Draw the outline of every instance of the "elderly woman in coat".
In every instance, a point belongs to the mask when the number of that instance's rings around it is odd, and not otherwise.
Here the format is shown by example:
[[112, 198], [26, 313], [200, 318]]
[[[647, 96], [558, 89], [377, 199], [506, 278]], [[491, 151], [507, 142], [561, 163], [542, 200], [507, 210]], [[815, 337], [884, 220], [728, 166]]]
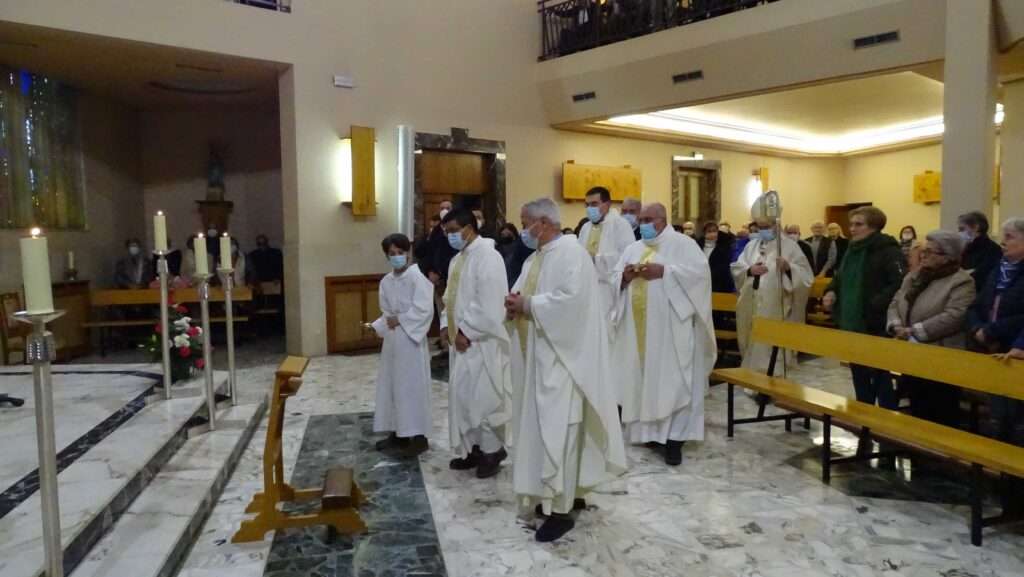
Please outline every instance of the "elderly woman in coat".
[[[887, 331], [896, 338], [945, 347], [964, 349], [967, 345], [965, 322], [968, 309], [975, 299], [975, 286], [972, 276], [959, 265], [964, 242], [958, 234], [945, 231], [933, 231], [927, 235], [924, 247], [920, 252], [920, 267], [907, 275], [888, 308]], [[917, 417], [952, 426], [958, 425], [959, 389], [953, 386], [904, 375], [902, 383], [910, 396], [912, 413]]]

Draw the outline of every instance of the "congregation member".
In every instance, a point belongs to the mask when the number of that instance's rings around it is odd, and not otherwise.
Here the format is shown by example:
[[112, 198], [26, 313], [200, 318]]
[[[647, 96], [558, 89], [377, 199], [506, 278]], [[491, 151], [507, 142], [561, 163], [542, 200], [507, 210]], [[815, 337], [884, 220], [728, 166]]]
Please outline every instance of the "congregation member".
[[628, 197], [623, 200], [620, 210], [622, 217], [630, 224], [633, 230], [635, 240], [640, 240], [639, 225], [639, 214], [642, 208], [640, 200]]
[[[889, 305], [902, 284], [905, 270], [899, 243], [894, 237], [881, 233], [887, 222], [887, 216], [878, 208], [867, 206], [853, 209], [849, 215], [851, 240], [837, 272], [827, 288], [822, 300], [825, 311], [831, 311], [837, 327], [841, 330], [877, 336], [886, 336], [886, 323]], [[877, 404], [884, 408], [897, 409], [898, 400], [889, 371], [851, 363], [850, 367], [857, 400], [870, 404]], [[871, 446], [862, 442], [858, 451], [867, 451]]]
[[597, 273], [589, 253], [571, 236], [562, 235], [558, 206], [551, 199], [542, 198], [524, 205], [521, 214], [525, 243], [536, 250], [529, 258], [505, 305], [513, 331], [513, 385], [521, 398], [515, 437], [513, 487], [517, 496], [528, 505], [536, 503], [538, 515], [546, 518], [535, 534], [538, 542], [550, 542], [566, 534], [576, 524], [570, 512], [585, 508], [584, 495], [596, 486], [622, 474], [627, 466], [616, 405], [616, 395], [608, 376], [609, 366], [607, 327], [600, 300]]
[[[920, 265], [918, 269], [907, 274], [888, 308], [887, 332], [898, 339], [964, 350], [967, 344], [965, 325], [967, 311], [975, 299], [974, 281], [970, 274], [961, 269], [960, 261], [964, 243], [957, 233], [938, 230], [928, 234], [920, 256]], [[901, 387], [909, 395], [912, 415], [950, 426], [958, 426], [960, 389], [947, 384], [905, 375], [900, 379]]]
[[[801, 292], [806, 293], [813, 282], [813, 273], [809, 262], [795, 241], [785, 236], [778, 238], [777, 225], [769, 218], [759, 218], [756, 224], [758, 232], [745, 247], [741, 255], [731, 266], [733, 279], [739, 293], [736, 312], [737, 338], [743, 367], [766, 373], [769, 366], [772, 346], [752, 341], [751, 334], [754, 317], [764, 317], [779, 320], [790, 320]], [[785, 362], [795, 362], [795, 355], [787, 352]]]
[[[167, 238], [167, 244], [168, 250], [165, 256], [167, 262], [169, 277], [172, 278], [180, 276], [182, 264], [182, 251], [173, 247], [173, 243], [171, 238]], [[154, 255], [151, 260], [151, 266], [150, 279], [156, 279], [158, 274], [158, 258]]]
[[824, 223], [817, 221], [811, 225], [811, 236], [806, 238], [805, 242], [810, 246], [812, 254], [810, 260], [814, 274], [816, 278], [820, 277], [831, 276], [834, 269], [838, 262], [837, 245], [833, 242], [832, 237], [825, 234], [826, 230]]
[[736, 261], [742, 253], [746, 246], [750, 240], [750, 234], [749, 229], [745, 226], [741, 226], [738, 230], [735, 236], [735, 240], [730, 257], [730, 264]]
[[917, 271], [921, 264], [921, 257], [922, 245], [918, 242], [916, 230], [913, 226], [908, 225], [901, 228], [899, 235], [900, 246], [906, 263], [908, 272]]
[[[247, 275], [247, 263], [245, 254], [241, 250], [239, 241], [235, 237], [231, 237], [231, 259], [233, 272], [232, 277], [235, 286], [246, 286], [248, 278]], [[219, 260], [216, 266], [220, 266]]]
[[125, 241], [124, 245], [127, 253], [118, 260], [115, 265], [115, 286], [120, 289], [138, 289], [147, 288], [152, 280], [152, 272], [148, 257], [142, 253], [141, 242], [136, 238], [132, 238]]
[[372, 323], [372, 328], [383, 341], [376, 384], [376, 396], [373, 428], [375, 433], [387, 433], [388, 437], [376, 443], [377, 450], [397, 450], [402, 456], [416, 456], [429, 449], [427, 437], [432, 425], [430, 394], [431, 381], [427, 334], [433, 318], [433, 285], [411, 261], [411, 242], [404, 234], [394, 233], [382, 240], [382, 247], [392, 269], [380, 282], [379, 293], [380, 317]]
[[708, 221], [703, 228], [703, 233], [697, 243], [702, 249], [710, 267], [711, 281], [711, 292], [730, 293], [736, 292], [731, 270], [731, 255], [735, 238], [728, 232], [722, 231], [719, 225], [713, 221]]
[[506, 222], [499, 231], [497, 248], [505, 263], [508, 286], [514, 284], [521, 272], [523, 264], [532, 252], [522, 241], [520, 233], [514, 224]]
[[797, 243], [797, 244], [807, 259], [812, 265], [812, 273], [813, 271], [813, 260], [814, 256], [810, 245], [803, 240], [801, 236], [801, 227], [797, 224], [790, 224], [785, 226], [785, 235]]
[[281, 250], [271, 246], [268, 237], [261, 233], [255, 238], [256, 248], [248, 253], [246, 263], [250, 271], [251, 279], [254, 284], [279, 281], [283, 280], [283, 255]]
[[[794, 287], [793, 296], [793, 304], [788, 315], [787, 320], [802, 324], [806, 322], [807, 303], [810, 297], [810, 286], [806, 287], [801, 285]], [[786, 235], [798, 245], [807, 260], [813, 275], [813, 267], [812, 263], [813, 255], [810, 245], [802, 240], [801, 235], [801, 230], [799, 224], [790, 224], [785, 227]]]
[[682, 226], [682, 234], [694, 239], [696, 235], [696, 231], [695, 224], [691, 221], [685, 221]]
[[975, 281], [976, 289], [980, 292], [993, 271], [997, 269], [1003, 257], [1003, 251], [997, 243], [989, 237], [989, 221], [986, 215], [979, 211], [972, 211], [958, 217], [958, 230], [966, 244], [962, 257], [962, 267], [966, 270], [970, 271]]
[[504, 300], [508, 292], [507, 274], [502, 257], [495, 248], [494, 240], [480, 236], [478, 227], [479, 219], [466, 210], [456, 210], [446, 215], [443, 221], [450, 245], [459, 252], [451, 261], [440, 319], [440, 333], [449, 353], [449, 433], [452, 450], [460, 455], [448, 464], [452, 470], [475, 470], [476, 478], [494, 477], [499, 471], [501, 462], [507, 458], [505, 433], [512, 414], [512, 408], [509, 367], [509, 333], [505, 326]]
[[681, 449], [686, 441], [702, 441], [704, 437], [704, 398], [716, 357], [711, 301], [711, 271], [701, 249], [668, 226], [666, 209], [661, 203], [653, 203], [644, 207], [640, 215], [641, 240], [628, 247], [616, 267], [613, 279], [619, 288], [613, 315], [613, 328], [621, 333], [611, 367], [617, 384], [623, 387], [622, 420], [628, 442], [647, 445], [664, 451], [665, 463], [677, 467], [682, 461]]
[[829, 237], [836, 248], [836, 257], [834, 271], [838, 269], [842, 261], [850, 242], [845, 236], [841, 226], [837, 223], [833, 222], [828, 224], [827, 231]]
[[[1024, 217], [1015, 217], [1007, 220], [1002, 227], [1002, 257], [968, 311], [967, 322], [969, 338], [975, 348], [988, 353], [1006, 355], [1014, 349], [1024, 349], [1024, 272]], [[1024, 417], [1024, 403], [999, 396], [991, 396], [992, 415], [997, 425], [997, 437], [1006, 441], [1021, 441], [1014, 438], [1014, 429]]]
[[191, 284], [196, 272], [196, 261], [194, 243], [196, 235], [190, 235], [186, 242], [186, 249], [183, 254], [181, 269], [181, 281], [187, 286]]
[[452, 210], [452, 202], [446, 199], [439, 204], [439, 223], [431, 230], [427, 240], [428, 245], [427, 252], [428, 263], [427, 267], [427, 277], [438, 289], [438, 294], [443, 292], [451, 260], [457, 252], [447, 243], [447, 236], [441, 223], [446, 215]]

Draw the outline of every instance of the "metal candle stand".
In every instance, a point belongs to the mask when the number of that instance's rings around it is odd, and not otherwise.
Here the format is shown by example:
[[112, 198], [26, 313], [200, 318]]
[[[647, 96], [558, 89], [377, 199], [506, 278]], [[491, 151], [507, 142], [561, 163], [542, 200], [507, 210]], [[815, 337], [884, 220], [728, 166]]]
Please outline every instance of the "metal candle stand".
[[212, 360], [210, 336], [209, 299], [209, 282], [213, 275], [202, 273], [194, 276], [198, 284], [198, 290], [201, 308], [201, 317], [203, 336], [203, 350], [205, 385], [207, 404], [209, 415], [209, 430], [214, 431], [216, 427], [216, 404], [215, 391], [212, 368]]
[[46, 313], [17, 312], [14, 316], [15, 320], [32, 325], [32, 333], [27, 337], [25, 358], [33, 367], [34, 392], [35, 402], [43, 538], [46, 573], [46, 577], [64, 577], [59, 507], [51, 364], [56, 358], [56, 348], [53, 336], [46, 328], [46, 324], [64, 315], [65, 311], [58, 310]]
[[233, 286], [234, 280], [233, 278], [234, 268], [222, 268], [217, 270], [222, 280], [222, 285], [225, 295], [226, 332], [228, 364], [229, 375], [228, 382], [230, 400], [232, 405], [236, 405], [237, 400], [236, 391], [235, 361], [233, 319]]
[[170, 332], [168, 316], [169, 299], [168, 286], [169, 269], [166, 257], [166, 251], [153, 251], [158, 258], [157, 263], [157, 270], [160, 286], [160, 320], [161, 332], [160, 336], [162, 347], [162, 363], [164, 396], [165, 400], [171, 400], [171, 392], [170, 347]]

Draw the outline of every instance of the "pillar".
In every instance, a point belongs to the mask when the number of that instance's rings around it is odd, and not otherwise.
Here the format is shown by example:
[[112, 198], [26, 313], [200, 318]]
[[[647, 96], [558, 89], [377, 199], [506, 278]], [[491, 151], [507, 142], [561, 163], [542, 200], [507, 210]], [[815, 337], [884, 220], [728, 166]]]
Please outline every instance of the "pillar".
[[996, 47], [992, 0], [949, 1], [946, 16], [944, 80], [944, 115], [945, 131], [943, 140], [941, 226], [947, 229], [955, 227], [957, 216], [972, 210], [980, 210], [991, 216], [995, 157]]
[[1024, 79], [1004, 84], [1003, 101], [1005, 117], [1000, 134], [1002, 166], [1002, 174], [999, 215], [1003, 219], [1024, 216], [1024, 164], [1018, 160], [1024, 158]]

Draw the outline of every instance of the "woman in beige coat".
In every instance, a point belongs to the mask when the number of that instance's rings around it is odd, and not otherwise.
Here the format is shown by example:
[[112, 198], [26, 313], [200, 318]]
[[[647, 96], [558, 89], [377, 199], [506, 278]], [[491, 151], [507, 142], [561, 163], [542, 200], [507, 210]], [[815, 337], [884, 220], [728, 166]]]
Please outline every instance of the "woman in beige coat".
[[[908, 274], [891, 302], [888, 310], [887, 329], [895, 338], [927, 344], [953, 348], [966, 348], [967, 340], [965, 321], [967, 310], [975, 298], [975, 286], [971, 275], [960, 268], [960, 258], [964, 243], [955, 232], [933, 231], [927, 235], [921, 255], [920, 268]], [[952, 426], [958, 425], [959, 389], [947, 384], [904, 376], [902, 382], [911, 399], [911, 411], [915, 416]]]

